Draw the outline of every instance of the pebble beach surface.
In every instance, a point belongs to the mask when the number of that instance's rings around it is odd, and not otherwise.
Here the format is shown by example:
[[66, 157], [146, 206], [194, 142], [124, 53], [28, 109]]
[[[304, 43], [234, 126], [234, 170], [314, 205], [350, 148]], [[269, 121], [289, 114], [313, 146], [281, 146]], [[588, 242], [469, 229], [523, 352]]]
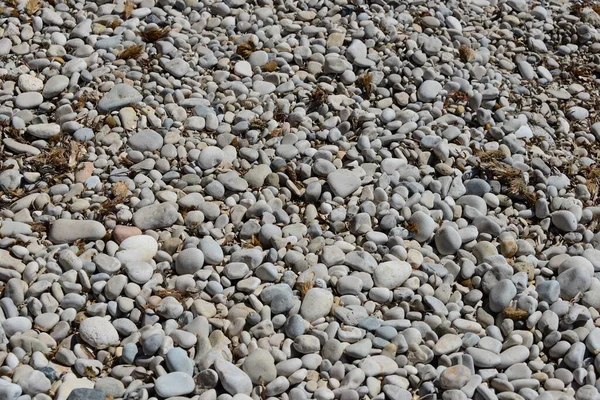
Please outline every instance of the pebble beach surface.
[[2, 0], [0, 12], [0, 400], [192, 399], [197, 400], [436, 400], [600, 400], [600, 165], [600, 3], [557, 0], [369, 0], [99, 0]]

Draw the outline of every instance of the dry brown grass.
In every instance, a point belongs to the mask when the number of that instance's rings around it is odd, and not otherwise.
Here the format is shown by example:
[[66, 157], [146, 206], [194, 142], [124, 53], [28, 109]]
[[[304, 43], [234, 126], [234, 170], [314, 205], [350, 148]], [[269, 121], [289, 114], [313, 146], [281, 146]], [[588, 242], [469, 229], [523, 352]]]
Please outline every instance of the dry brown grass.
[[465, 103], [469, 100], [469, 96], [464, 92], [456, 90], [452, 91], [448, 94], [444, 103], [444, 108], [446, 108], [451, 104]]
[[144, 46], [140, 44], [136, 44], [125, 49], [119, 54], [119, 58], [124, 60], [131, 59], [136, 59], [140, 57], [143, 53], [144, 51]]
[[600, 167], [584, 167], [582, 171], [586, 179], [586, 186], [592, 197], [594, 199], [597, 197], [600, 186]]
[[373, 78], [372, 74], [368, 73], [364, 73], [357, 81], [357, 84], [361, 89], [364, 95], [364, 99], [369, 99], [371, 97], [373, 85], [373, 81], [372, 83]]
[[458, 50], [461, 61], [466, 63], [474, 61], [475, 57], [475, 52], [467, 45], [465, 44], [461, 44], [463, 45], [460, 45]]
[[327, 101], [328, 95], [327, 91], [320, 87], [317, 87], [311, 94], [311, 102], [313, 106], [317, 106], [317, 107], [323, 104]]
[[38, 172], [45, 176], [51, 182], [59, 182], [65, 175], [74, 171], [80, 159], [83, 155], [85, 151], [83, 146], [80, 143], [67, 139], [48, 150], [28, 159], [28, 165]]
[[301, 299], [304, 299], [308, 291], [314, 287], [314, 281], [305, 281], [303, 282], [298, 282], [296, 283], [296, 287], [298, 290], [300, 294]]
[[521, 321], [527, 319], [529, 316], [528, 312], [524, 310], [516, 308], [508, 307], [507, 307], [503, 309], [503, 314], [505, 318], [508, 318], [517, 321]]
[[41, 9], [41, 5], [39, 0], [28, 0], [28, 1], [25, 8], [26, 13], [30, 16], [34, 15], [36, 13]]
[[170, 27], [166, 27], [164, 28], [150, 28], [144, 31], [139, 33], [139, 34], [144, 41], [148, 43], [152, 43], [157, 41], [167, 36], [167, 35], [170, 31]]
[[111, 29], [113, 30], [120, 26], [121, 24], [121, 20], [118, 18], [114, 18], [114, 19], [108, 22], [107, 21], [106, 27]]
[[278, 65], [276, 61], [274, 60], [272, 60], [268, 62], [261, 67], [262, 71], [267, 72], [273, 72], [278, 70]]
[[537, 199], [537, 194], [529, 189], [524, 179], [522, 171], [498, 160], [499, 159], [492, 159], [491, 161], [481, 162], [480, 167], [490, 175], [497, 179], [503, 184], [508, 186], [508, 192], [511, 196], [524, 199], [529, 205], [534, 205]]
[[267, 127], [268, 122], [259, 118], [254, 118], [254, 119], [250, 121], [250, 129], [256, 130], [260, 130], [261, 131]]
[[245, 58], [248, 58], [257, 48], [255, 44], [251, 41], [247, 41], [249, 42], [243, 42], [238, 45], [235, 53]]
[[414, 221], [408, 221], [406, 225], [406, 229], [413, 234], [418, 234], [419, 232], [419, 224]]
[[505, 155], [502, 150], [490, 150], [488, 151], [480, 151], [475, 154], [479, 157], [479, 158], [481, 162], [488, 162], [496, 160], [501, 160], [507, 157]]
[[129, 19], [131, 16], [136, 7], [134, 3], [130, 0], [127, 0], [124, 5], [124, 13], [125, 19]]

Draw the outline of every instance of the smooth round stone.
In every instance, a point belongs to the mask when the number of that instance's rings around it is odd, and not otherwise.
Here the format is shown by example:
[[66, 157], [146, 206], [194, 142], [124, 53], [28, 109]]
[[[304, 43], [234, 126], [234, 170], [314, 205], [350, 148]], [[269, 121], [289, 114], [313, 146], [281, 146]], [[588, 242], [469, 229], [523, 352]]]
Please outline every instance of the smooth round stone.
[[568, 269], [560, 274], [557, 278], [557, 280], [560, 285], [561, 297], [566, 300], [570, 300], [583, 293], [589, 289], [592, 283], [592, 273], [588, 268], [581, 266], [577, 266]]
[[81, 142], [86, 142], [92, 140], [94, 137], [94, 133], [92, 129], [83, 127], [85, 128], [82, 128], [78, 129], [73, 133], [73, 137], [77, 140]]
[[32, 324], [31, 320], [25, 317], [15, 316], [2, 321], [1, 325], [7, 337], [11, 338], [10, 337], [19, 332], [24, 332], [32, 328]]
[[442, 86], [439, 82], [432, 80], [425, 80], [419, 87], [417, 93], [417, 97], [419, 101], [426, 102], [432, 102], [435, 100], [442, 90]]
[[253, 387], [251, 379], [245, 372], [230, 362], [223, 360], [217, 359], [214, 364], [214, 367], [219, 376], [219, 380], [224, 389], [231, 395], [242, 394], [250, 395]]
[[55, 75], [47, 80], [42, 91], [42, 94], [45, 99], [52, 99], [60, 94], [69, 86], [70, 80], [67, 76], [61, 75]]
[[544, 281], [536, 285], [536, 291], [538, 294], [540, 301], [545, 301], [550, 304], [554, 303], [559, 299], [561, 290], [560, 289], [560, 283], [556, 280], [550, 280]]
[[111, 90], [104, 95], [98, 104], [99, 112], [106, 113], [122, 108], [131, 104], [135, 104], [143, 100], [143, 96], [133, 87], [123, 83], [118, 83]]
[[130, 137], [128, 141], [128, 145], [135, 150], [142, 151], [154, 151], [158, 150], [163, 146], [164, 140], [162, 136], [154, 130], [150, 129], [144, 129], [134, 134]]
[[106, 229], [99, 221], [83, 220], [59, 219], [50, 224], [48, 236], [48, 240], [55, 244], [66, 243], [71, 243], [81, 239], [86, 240], [96, 240], [103, 239], [106, 234]]
[[36, 108], [43, 103], [44, 99], [41, 93], [37, 92], [26, 92], [18, 95], [15, 99], [15, 106], [23, 110]]
[[154, 271], [151, 265], [144, 261], [138, 260], [136, 261], [132, 261], [127, 263], [124, 268], [125, 272], [130, 280], [138, 284], [142, 285], [148, 282], [152, 277]]
[[431, 217], [425, 213], [421, 211], [416, 211], [411, 217], [409, 221], [415, 228], [411, 232], [413, 238], [419, 242], [425, 242], [429, 240], [433, 236], [434, 232], [438, 225]]
[[36, 77], [31, 75], [24, 74], [19, 76], [18, 81], [18, 85], [20, 89], [24, 92], [39, 92], [43, 90], [44, 85], [42, 80]]
[[412, 272], [412, 267], [406, 262], [398, 260], [396, 261], [390, 261], [379, 264], [376, 268], [373, 275], [374, 282], [376, 286], [390, 289], [394, 289], [400, 286], [408, 279]]
[[277, 376], [277, 372], [274, 359], [268, 350], [261, 349], [255, 349], [245, 360], [242, 369], [250, 378], [254, 384], [259, 384], [268, 383], [274, 380]]
[[458, 350], [462, 345], [462, 339], [458, 335], [452, 334], [445, 334], [438, 340], [432, 349], [435, 355], [440, 356], [438, 355], [450, 354]]
[[197, 161], [198, 165], [204, 170], [213, 168], [220, 164], [224, 159], [225, 155], [222, 149], [215, 146], [208, 146], [202, 150], [199, 157]]
[[529, 349], [525, 346], [521, 345], [517, 345], [509, 348], [503, 351], [500, 355], [501, 360], [497, 367], [503, 369], [507, 368], [512, 365], [526, 361], [529, 357], [530, 353]]
[[60, 125], [53, 123], [41, 123], [39, 124], [35, 124], [27, 126], [26, 131], [31, 135], [37, 138], [42, 139], [49, 139], [54, 137], [60, 134], [61, 130]]
[[390, 375], [396, 373], [398, 366], [396, 362], [392, 359], [386, 356], [380, 355], [370, 357], [366, 358], [359, 364], [359, 367], [364, 373], [367, 377], [379, 376], [383, 376]]
[[182, 396], [192, 392], [195, 387], [194, 379], [189, 375], [183, 372], [172, 372], [158, 377], [154, 383], [154, 387], [158, 395], [164, 398], [167, 398], [177, 396]]
[[154, 204], [143, 207], [136, 211], [133, 216], [133, 222], [135, 226], [142, 230], [151, 230], [170, 227], [176, 222], [179, 217], [177, 205], [173, 203], [157, 203], [159, 204]]
[[234, 71], [236, 75], [243, 77], [250, 77], [253, 75], [252, 66], [249, 62], [245, 61], [239, 61], [235, 64], [234, 69]]
[[154, 258], [158, 250], [158, 243], [154, 237], [147, 235], [134, 235], [123, 240], [120, 245], [119, 250], [116, 254], [116, 257], [121, 263], [126, 264], [127, 262], [139, 260], [148, 261]]
[[560, 230], [564, 232], [574, 232], [577, 228], [577, 220], [574, 214], [569, 211], [564, 210], [560, 211], [552, 212], [551, 219], [553, 224]]
[[302, 302], [300, 313], [305, 320], [311, 322], [330, 314], [333, 303], [333, 294], [327, 290], [319, 288], [311, 288], [306, 294]]
[[509, 279], [504, 279], [495, 284], [492, 288], [489, 295], [489, 306], [492, 312], [498, 312], [502, 311], [505, 307], [509, 305], [511, 301], [517, 294], [517, 290], [513, 282]]
[[351, 171], [346, 169], [341, 169], [335, 171], [331, 173], [327, 176], [327, 181], [334, 195], [340, 197], [345, 198], [353, 193], [361, 186], [361, 182], [357, 175]]
[[194, 369], [194, 365], [193, 361], [188, 356], [186, 351], [180, 348], [173, 348], [166, 353], [165, 359], [169, 372], [182, 372], [188, 374], [189, 376], [193, 376]]
[[120, 340], [117, 330], [114, 327], [111, 322], [101, 317], [92, 317], [84, 320], [80, 325], [79, 330], [79, 334], [83, 341], [94, 348], [99, 349], [103, 349], [118, 344]]
[[462, 240], [457, 230], [449, 226], [441, 226], [435, 234], [435, 241], [436, 247], [439, 253], [443, 255], [447, 255], [456, 253], [462, 245]]
[[300, 335], [294, 339], [293, 347], [300, 353], [304, 354], [317, 353], [320, 349], [320, 343], [318, 338], [314, 336], [310, 335]]
[[443, 389], [447, 390], [458, 389], [462, 389], [469, 381], [471, 377], [471, 372], [469, 368], [463, 365], [455, 365], [444, 370], [440, 375], [440, 385]]

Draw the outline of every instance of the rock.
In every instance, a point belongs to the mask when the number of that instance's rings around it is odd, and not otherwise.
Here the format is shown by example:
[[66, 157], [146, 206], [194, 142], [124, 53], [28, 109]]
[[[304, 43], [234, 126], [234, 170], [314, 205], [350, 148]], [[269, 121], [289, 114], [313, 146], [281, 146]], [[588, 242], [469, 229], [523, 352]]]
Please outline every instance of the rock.
[[99, 112], [108, 113], [131, 104], [135, 104], [141, 102], [143, 98], [141, 94], [134, 88], [126, 84], [121, 83], [115, 85], [111, 90], [102, 97], [98, 104]]
[[106, 400], [106, 394], [100, 390], [89, 388], [74, 388], [70, 393], [67, 398], [67, 400]]
[[72, 243], [78, 240], [88, 240], [86, 241], [98, 240], [104, 238], [107, 232], [104, 226], [100, 222], [88, 220], [80, 220], [58, 219], [50, 224], [48, 235], [48, 240], [55, 244], [66, 243]]
[[136, 227], [143, 230], [166, 228], [171, 227], [179, 219], [178, 207], [176, 203], [166, 203], [153, 204], [142, 208], [135, 212], [133, 216], [133, 221]]
[[501, 312], [504, 308], [510, 304], [511, 300], [515, 297], [517, 293], [517, 289], [512, 281], [508, 279], [504, 279], [496, 283], [492, 288], [489, 294], [489, 305], [490, 309], [494, 312]]
[[439, 82], [432, 80], [425, 80], [419, 87], [417, 93], [417, 97], [419, 101], [426, 102], [432, 102], [435, 100], [442, 90], [442, 86]]
[[63, 92], [69, 85], [70, 80], [67, 76], [61, 75], [54, 75], [47, 80], [42, 91], [42, 94], [45, 99], [51, 99], [57, 96]]
[[564, 211], [558, 211], [554, 212], [551, 216], [552, 222], [558, 229], [564, 232], [574, 232], [577, 228], [577, 220], [574, 214], [569, 211], [562, 210]]
[[27, 127], [27, 133], [37, 138], [42, 139], [49, 139], [58, 135], [61, 133], [61, 129], [60, 125], [53, 123], [42, 123], [38, 124], [34, 124]]
[[186, 395], [194, 391], [195, 385], [193, 378], [189, 375], [183, 372], [172, 372], [158, 377], [154, 383], [154, 388], [156, 392], [160, 397], [167, 398]]
[[201, 250], [194, 248], [189, 248], [184, 250], [178, 255], [176, 260], [175, 267], [177, 274], [181, 275], [190, 274], [194, 274], [202, 268], [204, 263], [204, 256]]
[[145, 129], [138, 132], [131, 136], [127, 144], [134, 149], [140, 151], [155, 151], [160, 149], [163, 145], [163, 137], [159, 134], [153, 130], [149, 129]]
[[266, 384], [274, 380], [277, 376], [277, 372], [273, 356], [266, 350], [260, 348], [253, 351], [245, 360], [242, 369], [250, 378], [255, 385]]
[[378, 376], [383, 376], [390, 375], [396, 373], [398, 366], [394, 360], [385, 356], [379, 355], [366, 358], [359, 364], [359, 367], [364, 373], [367, 377]]
[[591, 285], [592, 281], [592, 274], [590, 270], [582, 266], [577, 266], [570, 268], [563, 272], [556, 278], [560, 286], [560, 294], [563, 299], [567, 300], [571, 300], [587, 291]]
[[443, 255], [454, 254], [459, 250], [462, 245], [462, 240], [458, 231], [453, 228], [449, 226], [442, 226], [435, 234], [435, 241], [436, 247], [439, 253]]
[[300, 313], [305, 320], [311, 322], [330, 314], [333, 303], [333, 294], [329, 291], [318, 288], [311, 288], [306, 294], [302, 302]]
[[101, 317], [92, 317], [84, 320], [80, 325], [79, 330], [79, 334], [82, 340], [95, 349], [103, 349], [118, 344], [120, 340], [117, 330], [114, 327], [111, 322]]
[[462, 389], [469, 381], [471, 377], [471, 372], [467, 366], [461, 365], [457, 365], [444, 369], [440, 375], [440, 385], [443, 389], [447, 390], [456, 389]]
[[391, 289], [395, 289], [404, 283], [412, 273], [411, 265], [403, 261], [398, 260], [396, 261], [389, 261], [379, 264], [374, 271], [373, 278], [376, 286]]
[[253, 387], [251, 379], [246, 373], [230, 362], [223, 360], [217, 359], [214, 364], [214, 367], [218, 374], [220, 383], [227, 392], [232, 395], [241, 394], [250, 395]]
[[327, 176], [327, 181], [334, 195], [344, 198], [352, 194], [361, 186], [361, 182], [359, 178], [352, 171], [345, 169], [342, 169], [334, 171]]

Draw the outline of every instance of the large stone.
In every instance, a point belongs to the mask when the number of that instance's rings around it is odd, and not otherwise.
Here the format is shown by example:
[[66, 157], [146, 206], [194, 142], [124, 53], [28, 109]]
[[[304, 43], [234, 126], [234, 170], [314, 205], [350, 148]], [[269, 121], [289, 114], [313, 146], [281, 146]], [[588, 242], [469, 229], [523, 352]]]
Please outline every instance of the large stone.
[[133, 218], [134, 225], [142, 230], [151, 230], [171, 227], [179, 219], [178, 205], [175, 203], [166, 202], [168, 203], [161, 203], [149, 205], [140, 209], [134, 213]]
[[349, 170], [345, 169], [341, 169], [335, 171], [331, 173], [327, 176], [327, 181], [334, 195], [340, 197], [344, 198], [355, 192], [361, 185], [361, 180], [356, 174]]
[[90, 241], [103, 239], [107, 233], [105, 228], [99, 221], [82, 220], [58, 219], [50, 224], [48, 235], [48, 240], [55, 244], [66, 243], [71, 243], [79, 239]]
[[135, 104], [142, 101], [143, 97], [134, 87], [122, 83], [121, 84], [117, 84], [107, 93], [103, 97], [98, 104], [98, 108], [100, 112], [108, 113], [128, 105]]
[[93, 317], [85, 319], [80, 325], [79, 334], [84, 342], [97, 349], [103, 349], [119, 343], [119, 336], [117, 331], [114, 327], [111, 322], [101, 317]]
[[306, 294], [302, 302], [300, 313], [305, 320], [311, 322], [330, 314], [333, 303], [333, 294], [327, 290], [319, 288], [311, 288]]

